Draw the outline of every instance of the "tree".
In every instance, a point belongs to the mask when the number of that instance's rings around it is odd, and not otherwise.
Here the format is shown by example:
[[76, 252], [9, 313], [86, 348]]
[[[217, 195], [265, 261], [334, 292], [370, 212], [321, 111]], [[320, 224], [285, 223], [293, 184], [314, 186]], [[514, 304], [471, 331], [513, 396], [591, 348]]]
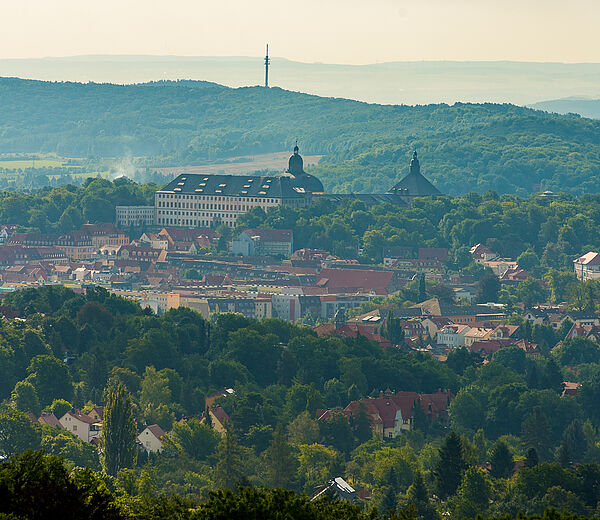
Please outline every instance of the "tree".
[[486, 512], [489, 505], [489, 501], [492, 491], [492, 487], [484, 472], [480, 468], [472, 467], [465, 471], [456, 496], [453, 500], [454, 511], [457, 518], [462, 518], [466, 517], [470, 518]]
[[27, 369], [29, 375], [27, 380], [34, 386], [42, 406], [50, 404], [53, 399], [64, 399], [68, 401], [72, 400], [74, 389], [71, 376], [66, 365], [61, 361], [50, 355], [38, 355], [32, 359]]
[[459, 436], [456, 432], [452, 432], [446, 436], [439, 452], [439, 460], [434, 471], [435, 482], [438, 496], [443, 499], [448, 497], [454, 494], [460, 485], [462, 474], [468, 466], [463, 457], [463, 453], [461, 440]]
[[293, 455], [281, 425], [278, 425], [273, 433], [273, 437], [269, 446], [265, 452], [265, 459], [267, 463], [266, 478], [267, 486], [291, 489], [295, 488], [296, 474], [298, 463], [296, 459]]
[[166, 452], [173, 449], [177, 452], [185, 453], [192, 458], [198, 460], [204, 460], [213, 453], [220, 440], [219, 434], [208, 425], [202, 423], [197, 419], [192, 418], [186, 421], [182, 421], [174, 424], [172, 429], [168, 436], [163, 440], [164, 444], [164, 448]]
[[90, 469], [81, 469], [68, 473], [61, 459], [54, 455], [47, 455], [40, 451], [27, 451], [13, 457], [0, 466], [0, 493], [3, 497], [0, 501], [0, 518], [25, 518], [33, 520], [62, 517], [67, 518], [85, 518], [91, 520], [118, 520], [122, 518], [121, 511], [107, 487]]
[[493, 448], [490, 457], [491, 471], [491, 475], [496, 478], [508, 478], [513, 473], [514, 463], [513, 457], [507, 445], [502, 441], [498, 441]]
[[539, 303], [545, 302], [547, 299], [547, 295], [546, 291], [542, 286], [540, 280], [530, 277], [519, 284], [516, 291], [519, 301], [523, 302], [526, 308], [530, 308]]
[[533, 269], [539, 266], [540, 260], [537, 254], [533, 250], [529, 249], [520, 254], [517, 258], [517, 263], [519, 267], [531, 273]]
[[33, 413], [37, 418], [41, 412], [41, 408], [38, 396], [34, 386], [29, 381], [21, 381], [16, 384], [11, 396], [11, 401], [16, 409], [25, 412]]
[[479, 282], [478, 296], [477, 299], [479, 303], [495, 302], [498, 300], [498, 296], [500, 289], [500, 282], [497, 276], [493, 274], [485, 274]]
[[522, 421], [522, 437], [526, 446], [534, 448], [539, 456], [545, 459], [550, 443], [550, 426], [547, 418], [539, 406], [535, 406], [530, 414]]
[[568, 426], [563, 433], [561, 445], [566, 452], [568, 452], [571, 462], [581, 462], [584, 460], [587, 450], [587, 442], [583, 432], [583, 427], [581, 422], [579, 419], [575, 419]]
[[405, 333], [402, 327], [400, 318], [395, 318], [391, 309], [387, 314], [382, 331], [382, 335], [388, 339], [389, 339], [392, 344], [397, 345], [402, 345], [404, 342]]
[[343, 453], [348, 454], [354, 446], [354, 436], [347, 416], [340, 412], [333, 412], [330, 418], [319, 421], [319, 425], [320, 433], [323, 444], [330, 446]]
[[54, 399], [51, 404], [46, 410], [54, 414], [58, 419], [62, 418], [65, 413], [73, 408], [71, 403], [63, 399]]
[[373, 435], [367, 412], [366, 405], [362, 402], [360, 402], [356, 413], [352, 417], [352, 426], [353, 432], [359, 444], [361, 444], [371, 439]]
[[293, 421], [289, 423], [287, 428], [288, 430], [289, 441], [293, 444], [313, 444], [318, 440], [319, 432], [318, 422], [313, 419], [307, 410], [296, 417]]
[[227, 489], [234, 489], [239, 486], [244, 484], [246, 477], [244, 466], [244, 449], [238, 444], [233, 428], [230, 423], [226, 423], [225, 427], [225, 431], [217, 447], [217, 463], [214, 470], [215, 478], [215, 482], [220, 488]]
[[6, 408], [0, 411], [0, 456], [9, 457], [15, 454], [26, 450], [39, 448], [41, 437], [39, 430], [33, 427], [28, 417], [23, 413], [11, 408]]
[[118, 383], [117, 387], [109, 388], [103, 418], [103, 427], [100, 439], [100, 448], [102, 465], [107, 474], [115, 477], [120, 469], [133, 467], [135, 462], [137, 429], [134, 419], [130, 394], [123, 385]]
[[539, 461], [536, 449], [532, 447], [531, 447], [527, 449], [525, 456], [524, 464], [526, 468], [531, 468], [537, 465]]

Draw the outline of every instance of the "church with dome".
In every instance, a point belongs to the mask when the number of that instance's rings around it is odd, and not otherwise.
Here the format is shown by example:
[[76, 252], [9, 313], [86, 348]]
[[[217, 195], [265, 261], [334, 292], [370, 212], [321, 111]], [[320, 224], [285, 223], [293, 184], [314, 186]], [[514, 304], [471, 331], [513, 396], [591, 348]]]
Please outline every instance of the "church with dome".
[[404, 178], [385, 193], [375, 194], [326, 194], [320, 179], [304, 171], [303, 161], [297, 143], [288, 162], [288, 169], [279, 175], [273, 176], [191, 174], [183, 173], [155, 193], [154, 216], [154, 225], [192, 228], [216, 226], [219, 222], [235, 228], [237, 218], [254, 207], [260, 207], [266, 210], [270, 207], [281, 205], [296, 207], [306, 207], [316, 200], [324, 198], [335, 202], [350, 198], [360, 200], [368, 206], [385, 203], [401, 206], [408, 206], [413, 198], [441, 194], [421, 173], [419, 159], [415, 150], [409, 168], [409, 172]]

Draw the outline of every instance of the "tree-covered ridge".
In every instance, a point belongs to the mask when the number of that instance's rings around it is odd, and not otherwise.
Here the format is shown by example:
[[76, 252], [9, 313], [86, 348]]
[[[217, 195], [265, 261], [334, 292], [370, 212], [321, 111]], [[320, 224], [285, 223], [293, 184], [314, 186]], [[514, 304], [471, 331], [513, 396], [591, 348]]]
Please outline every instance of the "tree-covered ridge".
[[572, 260], [581, 254], [600, 247], [600, 242], [596, 230], [600, 222], [600, 198], [596, 195], [587, 195], [577, 198], [565, 195], [558, 198], [532, 197], [525, 199], [512, 195], [499, 196], [496, 192], [488, 191], [482, 195], [470, 193], [461, 197], [426, 197], [415, 200], [411, 206], [405, 208], [383, 205], [366, 208], [360, 201], [349, 199], [338, 205], [322, 200], [308, 208], [272, 207], [266, 213], [258, 207], [239, 218], [237, 224], [242, 228], [268, 227], [294, 230], [294, 247], [322, 248], [342, 257], [356, 258], [358, 254], [358, 247], [362, 249], [361, 261], [381, 263], [384, 249], [393, 246], [431, 247], [445, 247], [450, 249], [450, 267], [457, 269], [468, 267], [472, 260], [468, 249], [478, 243], [487, 244], [491, 250], [503, 257], [516, 259], [526, 251], [528, 259], [522, 266], [541, 275], [546, 269], [572, 270]]
[[323, 98], [276, 88], [266, 89], [258, 87], [233, 89], [204, 82], [162, 82], [138, 85], [55, 83], [2, 78], [0, 87], [0, 152], [55, 152], [65, 156], [145, 156], [144, 165], [191, 164], [218, 158], [279, 151], [292, 148], [294, 139], [299, 138], [303, 152], [325, 154], [324, 163], [313, 170], [329, 191], [377, 192], [390, 187], [405, 174], [411, 150], [417, 148], [422, 152], [423, 171], [441, 191], [453, 195], [490, 189], [505, 193], [529, 194], [535, 185], [543, 184], [543, 188], [574, 193], [595, 192], [600, 168], [600, 145], [597, 139], [600, 122], [572, 116], [560, 116], [511, 105], [473, 104], [411, 106], [382, 106], [341, 99]]

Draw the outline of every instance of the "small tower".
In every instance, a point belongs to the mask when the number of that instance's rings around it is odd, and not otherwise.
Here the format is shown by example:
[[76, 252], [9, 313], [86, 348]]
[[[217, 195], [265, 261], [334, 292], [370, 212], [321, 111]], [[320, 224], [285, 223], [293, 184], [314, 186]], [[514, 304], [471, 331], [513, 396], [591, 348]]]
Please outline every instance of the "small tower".
[[268, 79], [270, 60], [268, 50], [268, 43], [266, 46], [266, 54], [264, 62], [265, 64], [265, 87], [268, 88]]

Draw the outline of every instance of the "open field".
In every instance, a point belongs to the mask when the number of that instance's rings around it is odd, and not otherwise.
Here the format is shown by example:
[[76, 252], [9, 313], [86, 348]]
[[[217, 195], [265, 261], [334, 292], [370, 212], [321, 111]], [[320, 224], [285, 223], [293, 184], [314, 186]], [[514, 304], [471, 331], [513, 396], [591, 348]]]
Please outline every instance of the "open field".
[[[289, 151], [266, 154], [261, 154], [253, 156], [247, 156], [231, 158], [226, 162], [209, 164], [198, 166], [186, 166], [159, 168], [150, 168], [162, 174], [175, 176], [184, 173], [245, 175], [256, 171], [269, 170], [273, 170], [282, 172], [287, 169], [287, 163], [290, 155]], [[316, 165], [322, 157], [322, 155], [303, 155], [304, 163], [305, 167]]]
[[[66, 160], [61, 158], [51, 159], [44, 158], [36, 159], [26, 158], [28, 159], [12, 159], [4, 160], [0, 159], [0, 168], [11, 169], [41, 168], [66, 166]], [[74, 168], [78, 166], [70, 166]]]

